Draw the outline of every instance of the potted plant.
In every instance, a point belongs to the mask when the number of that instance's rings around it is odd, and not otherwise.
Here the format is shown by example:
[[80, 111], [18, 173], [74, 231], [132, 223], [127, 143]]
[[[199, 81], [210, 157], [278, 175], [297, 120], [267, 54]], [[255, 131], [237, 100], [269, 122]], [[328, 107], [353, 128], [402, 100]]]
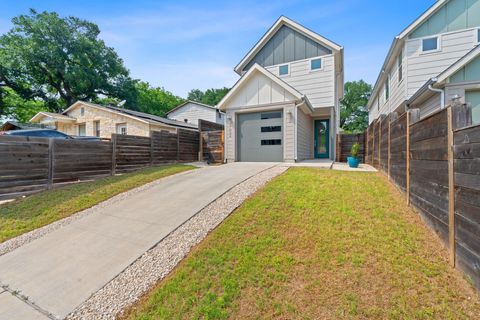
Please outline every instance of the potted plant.
[[358, 157], [360, 147], [359, 143], [354, 143], [351, 149], [351, 156], [347, 158], [348, 163], [349, 167], [353, 168], [357, 168], [359, 166], [360, 160]]

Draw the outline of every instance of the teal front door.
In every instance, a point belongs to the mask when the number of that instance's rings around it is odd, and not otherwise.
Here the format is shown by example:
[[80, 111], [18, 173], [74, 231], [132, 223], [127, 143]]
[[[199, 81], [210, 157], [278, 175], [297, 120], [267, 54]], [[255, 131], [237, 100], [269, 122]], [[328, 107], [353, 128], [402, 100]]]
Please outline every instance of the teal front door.
[[329, 149], [329, 120], [315, 120], [315, 126], [314, 124], [315, 129], [314, 138], [314, 158], [329, 158], [330, 154]]

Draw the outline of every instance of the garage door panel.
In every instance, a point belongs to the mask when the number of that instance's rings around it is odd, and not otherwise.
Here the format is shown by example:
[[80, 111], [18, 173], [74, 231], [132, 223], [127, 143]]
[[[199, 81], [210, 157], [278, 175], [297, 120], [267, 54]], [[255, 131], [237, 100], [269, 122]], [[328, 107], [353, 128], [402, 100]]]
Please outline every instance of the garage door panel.
[[256, 113], [242, 114], [238, 116], [237, 139], [237, 147], [238, 161], [249, 161], [253, 162], [270, 161], [283, 161], [283, 115], [282, 111], [269, 111]]

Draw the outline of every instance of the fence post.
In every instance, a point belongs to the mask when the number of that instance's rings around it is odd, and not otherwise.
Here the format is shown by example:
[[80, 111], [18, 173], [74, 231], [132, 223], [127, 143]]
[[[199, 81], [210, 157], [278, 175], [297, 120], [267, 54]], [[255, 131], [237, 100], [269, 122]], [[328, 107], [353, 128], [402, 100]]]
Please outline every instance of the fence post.
[[452, 107], [448, 107], [447, 112], [448, 130], [447, 134], [448, 134], [447, 140], [448, 146], [448, 181], [449, 195], [448, 199], [449, 221], [449, 236], [450, 260], [452, 267], [455, 267], [456, 262], [455, 259], [455, 252], [456, 248], [455, 243], [455, 200], [454, 171], [453, 148], [453, 128]]
[[203, 142], [202, 131], [199, 131], [199, 148], [198, 159], [199, 161], [203, 161], [204, 160], [203, 157]]
[[53, 161], [54, 155], [54, 140], [53, 138], [49, 138], [48, 149], [48, 176], [47, 189], [51, 189], [53, 185], [53, 181], [54, 163], [54, 159]]
[[223, 129], [221, 132], [221, 154], [222, 158], [221, 162], [223, 163], [225, 158], [225, 132]]
[[406, 116], [406, 191], [407, 205], [410, 205], [410, 156], [409, 152], [410, 148], [410, 110], [408, 110]]
[[177, 162], [181, 161], [180, 160], [180, 129], [177, 129]]
[[116, 156], [117, 140], [117, 136], [116, 134], [112, 134], [111, 142], [112, 146], [112, 161], [111, 174], [113, 177], [116, 173]]
[[153, 166], [154, 158], [153, 154], [154, 148], [154, 141], [153, 134], [154, 136], [154, 131], [151, 131], [150, 134], [150, 166]]

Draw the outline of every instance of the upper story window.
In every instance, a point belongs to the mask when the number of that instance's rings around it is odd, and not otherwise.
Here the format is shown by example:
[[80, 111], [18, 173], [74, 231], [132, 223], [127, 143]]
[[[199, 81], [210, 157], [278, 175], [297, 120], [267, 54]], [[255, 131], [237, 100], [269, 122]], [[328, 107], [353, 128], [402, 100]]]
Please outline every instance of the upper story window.
[[288, 75], [289, 73], [289, 65], [287, 64], [288, 65], [283, 65], [279, 66], [279, 74], [280, 76], [284, 75]]
[[390, 93], [389, 74], [388, 76], [387, 74], [387, 77], [385, 81], [385, 101], [388, 101]]
[[480, 44], [480, 29], [479, 27], [476, 31], [476, 40], [477, 44]]
[[318, 70], [322, 69], [322, 59], [320, 58], [316, 58], [318, 59], [312, 59], [311, 62], [311, 68], [312, 72], [314, 70]]
[[422, 52], [427, 52], [438, 51], [439, 49], [439, 38], [437, 37], [432, 37], [428, 38], [422, 39]]
[[85, 112], [85, 108], [82, 107], [80, 110], [81, 117], [82, 116], [84, 116]]
[[402, 81], [403, 77], [403, 51], [401, 51], [397, 59], [398, 71], [398, 80], [399, 82]]

